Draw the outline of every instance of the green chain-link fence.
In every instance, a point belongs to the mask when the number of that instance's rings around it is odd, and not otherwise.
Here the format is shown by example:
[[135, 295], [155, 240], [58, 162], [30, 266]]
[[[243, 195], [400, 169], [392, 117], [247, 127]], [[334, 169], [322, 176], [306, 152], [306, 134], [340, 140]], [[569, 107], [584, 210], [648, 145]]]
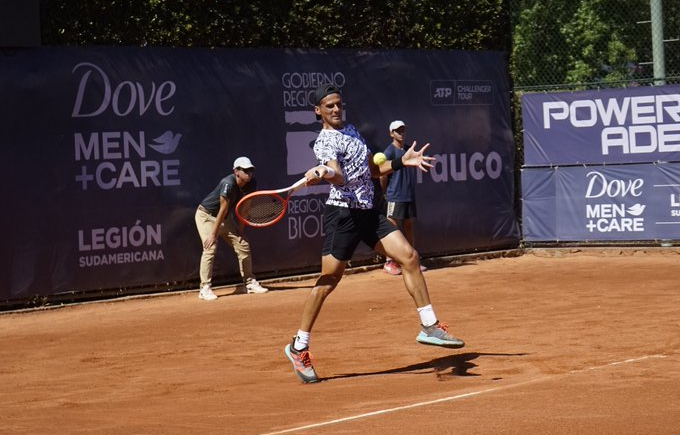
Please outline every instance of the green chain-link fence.
[[[526, 92], [555, 92], [617, 87], [643, 86], [680, 83], [680, 0], [507, 0], [510, 9], [513, 41], [510, 65], [514, 88], [513, 97], [515, 136], [517, 147], [516, 174], [517, 195], [521, 190], [520, 168], [523, 164], [523, 136], [520, 97]], [[522, 220], [520, 199], [516, 201], [517, 216]]]
[[511, 68], [516, 91], [568, 90], [670, 83], [680, 83], [680, 0], [509, 0], [512, 13], [513, 41]]

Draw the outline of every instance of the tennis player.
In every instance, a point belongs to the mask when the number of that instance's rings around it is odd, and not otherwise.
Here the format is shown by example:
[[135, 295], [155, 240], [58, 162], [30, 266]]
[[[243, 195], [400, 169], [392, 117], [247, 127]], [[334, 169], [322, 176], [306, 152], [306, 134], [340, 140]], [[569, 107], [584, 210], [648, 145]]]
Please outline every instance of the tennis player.
[[464, 347], [464, 342], [448, 333], [446, 325], [438, 321], [431, 303], [417, 253], [404, 236], [379, 210], [373, 208], [374, 186], [371, 179], [399, 170], [406, 166], [418, 168], [426, 172], [435, 158], [423, 155], [429, 144], [416, 151], [414, 142], [401, 159], [387, 161], [379, 166], [374, 163], [365, 141], [353, 125], [343, 123], [343, 103], [340, 90], [331, 84], [319, 86], [314, 92], [316, 117], [322, 121], [323, 127], [314, 144], [314, 153], [320, 164], [305, 173], [309, 185], [318, 183], [323, 179], [332, 185], [324, 209], [325, 235], [322, 246], [321, 273], [304, 304], [300, 328], [290, 344], [286, 345], [284, 351], [300, 380], [305, 383], [313, 383], [319, 380], [312, 364], [309, 351], [310, 333], [325, 300], [337, 286], [359, 242], [363, 242], [376, 251], [397, 261], [401, 266], [405, 286], [415, 303], [422, 327], [416, 339], [420, 343], [451, 348]]

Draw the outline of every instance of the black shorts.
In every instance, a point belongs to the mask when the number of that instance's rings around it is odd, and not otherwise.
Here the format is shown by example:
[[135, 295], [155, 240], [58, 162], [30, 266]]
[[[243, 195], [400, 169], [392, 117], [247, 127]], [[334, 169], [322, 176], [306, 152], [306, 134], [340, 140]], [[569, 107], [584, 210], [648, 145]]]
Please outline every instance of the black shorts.
[[417, 218], [416, 201], [406, 202], [395, 202], [387, 201], [387, 217], [399, 220], [408, 219], [413, 219]]
[[336, 206], [326, 205], [324, 211], [325, 236], [322, 247], [322, 256], [330, 254], [335, 258], [342, 261], [350, 260], [359, 242], [363, 242], [373, 249], [380, 240], [397, 229], [378, 209], [362, 210]]

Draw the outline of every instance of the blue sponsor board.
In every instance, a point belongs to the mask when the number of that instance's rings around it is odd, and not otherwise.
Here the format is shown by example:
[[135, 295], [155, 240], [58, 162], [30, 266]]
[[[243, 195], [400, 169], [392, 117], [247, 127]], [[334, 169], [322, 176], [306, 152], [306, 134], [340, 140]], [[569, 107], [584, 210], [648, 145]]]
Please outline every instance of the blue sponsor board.
[[524, 131], [524, 166], [541, 166], [579, 164], [602, 164], [680, 161], [680, 85], [646, 87], [565, 93], [526, 94], [522, 96], [522, 112]]
[[[311, 148], [320, 128], [310, 98], [318, 84], [332, 82], [343, 91], [346, 121], [355, 124], [375, 153], [390, 143], [388, 124], [396, 118], [408, 123], [408, 140], [431, 144], [428, 153], [436, 157], [434, 169], [418, 178], [417, 248], [422, 256], [502, 247], [518, 243], [519, 233], [514, 212], [514, 155], [509, 100], [494, 97], [510, 93], [505, 54], [432, 51], [277, 50], [142, 48], [40, 48], [0, 54], [0, 118], [3, 124], [0, 146], [1, 186], [8, 209], [3, 215], [2, 263], [0, 267], [0, 298], [13, 299], [42, 294], [197, 281], [201, 244], [193, 221], [197, 205], [221, 178], [231, 173], [234, 158], [247, 154], [257, 167], [258, 186], [263, 189], [287, 187], [317, 162]], [[324, 225], [321, 212], [329, 187], [321, 185], [302, 190], [291, 200], [288, 216], [271, 228], [247, 231], [252, 243], [255, 272], [261, 276], [318, 270]], [[227, 246], [220, 245], [215, 268], [216, 281], [239, 276], [235, 257]], [[364, 246], [354, 260], [369, 260], [375, 255]]]
[[526, 241], [592, 241], [680, 239], [680, 163], [667, 163], [663, 164], [644, 164], [609, 166], [534, 168], [522, 169], [523, 201], [523, 236]]

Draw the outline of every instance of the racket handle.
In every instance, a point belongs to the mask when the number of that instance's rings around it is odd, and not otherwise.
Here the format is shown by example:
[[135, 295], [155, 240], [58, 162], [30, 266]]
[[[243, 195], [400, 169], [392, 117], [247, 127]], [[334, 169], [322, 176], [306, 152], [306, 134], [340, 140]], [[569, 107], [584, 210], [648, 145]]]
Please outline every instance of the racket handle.
[[[324, 165], [321, 166], [326, 169], [326, 174], [322, 177], [327, 179], [332, 178], [336, 175], [334, 169], [328, 166]], [[318, 178], [322, 178], [321, 174], [319, 170], [315, 170], [314, 172], [316, 177]]]

